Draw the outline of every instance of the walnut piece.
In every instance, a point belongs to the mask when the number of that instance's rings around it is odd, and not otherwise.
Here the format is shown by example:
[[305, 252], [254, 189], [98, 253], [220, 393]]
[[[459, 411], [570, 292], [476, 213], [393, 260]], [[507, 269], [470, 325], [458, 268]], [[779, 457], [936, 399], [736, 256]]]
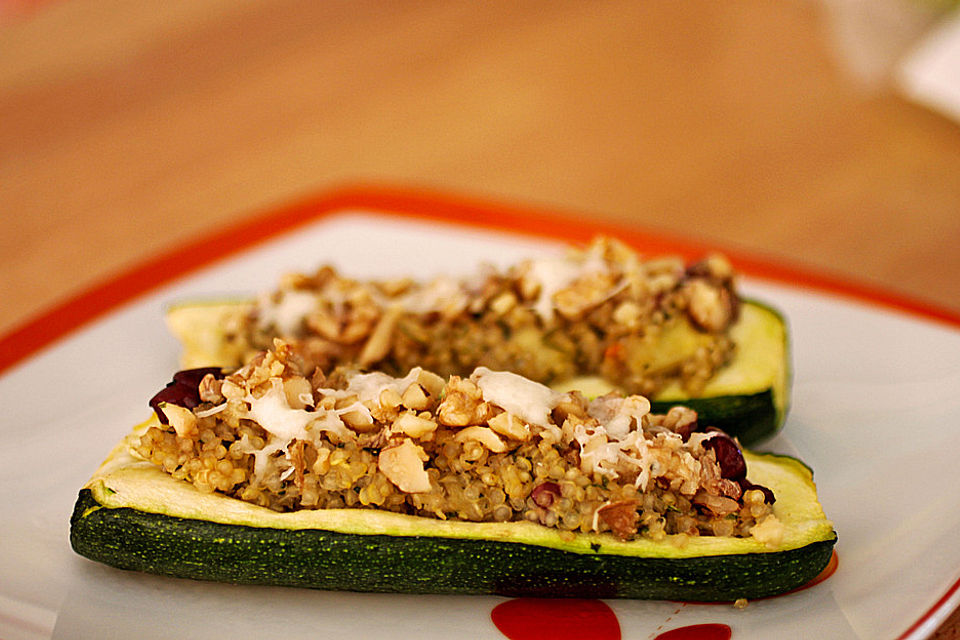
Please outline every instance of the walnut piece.
[[698, 326], [708, 331], [719, 332], [725, 330], [733, 318], [734, 312], [733, 300], [727, 288], [712, 285], [704, 279], [694, 278], [684, 285], [683, 290], [687, 297], [688, 303], [688, 313], [692, 321]]
[[489, 420], [488, 423], [492, 430], [506, 437], [521, 441], [528, 441], [532, 436], [530, 430], [524, 422], [509, 412], [502, 412]]
[[397, 420], [393, 423], [392, 430], [403, 433], [412, 438], [420, 438], [435, 431], [439, 425], [435, 421], [419, 416], [413, 412], [405, 412], [399, 416]]
[[379, 456], [378, 465], [379, 470], [395, 485], [404, 493], [418, 493], [427, 492], [431, 489], [429, 477], [424, 468], [424, 462], [429, 458], [423, 449], [411, 440], [407, 439], [400, 445], [382, 449]]
[[470, 426], [460, 431], [455, 438], [458, 442], [463, 442], [469, 440], [475, 440], [494, 453], [501, 453], [507, 450], [506, 444], [500, 439], [494, 431], [487, 427], [475, 426]]
[[607, 504], [599, 508], [597, 512], [600, 519], [609, 526], [612, 532], [622, 540], [627, 540], [633, 537], [637, 532], [637, 525], [639, 517], [637, 510], [638, 500], [623, 500]]
[[491, 409], [483, 400], [480, 388], [472, 382], [452, 375], [446, 389], [446, 396], [438, 408], [438, 416], [440, 423], [449, 426], [462, 426], [484, 424], [490, 417]]

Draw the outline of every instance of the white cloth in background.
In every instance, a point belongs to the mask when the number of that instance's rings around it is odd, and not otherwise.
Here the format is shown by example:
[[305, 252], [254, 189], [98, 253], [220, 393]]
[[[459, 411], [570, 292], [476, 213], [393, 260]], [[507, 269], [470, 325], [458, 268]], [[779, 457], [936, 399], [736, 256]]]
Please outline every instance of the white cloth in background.
[[897, 87], [910, 99], [942, 113], [960, 124], [960, 11], [956, 11], [934, 26], [912, 50], [898, 64], [894, 77]]

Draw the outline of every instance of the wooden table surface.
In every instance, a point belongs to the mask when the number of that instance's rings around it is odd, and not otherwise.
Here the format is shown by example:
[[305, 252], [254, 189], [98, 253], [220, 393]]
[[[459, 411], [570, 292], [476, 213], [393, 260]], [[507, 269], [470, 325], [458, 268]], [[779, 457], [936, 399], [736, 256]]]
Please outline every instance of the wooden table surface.
[[[960, 310], [960, 126], [899, 97], [887, 87], [859, 84], [845, 70], [830, 37], [831, 26], [819, 4], [799, 1], [683, 2], [502, 3], [478, 9], [470, 2], [433, 3], [194, 0], [59, 0], [18, 4], [0, 18], [0, 335], [55, 303], [123, 269], [238, 218], [344, 182], [365, 181], [427, 187], [565, 210], [741, 249], [889, 289], [953, 311]], [[956, 615], [935, 637], [960, 638]]]

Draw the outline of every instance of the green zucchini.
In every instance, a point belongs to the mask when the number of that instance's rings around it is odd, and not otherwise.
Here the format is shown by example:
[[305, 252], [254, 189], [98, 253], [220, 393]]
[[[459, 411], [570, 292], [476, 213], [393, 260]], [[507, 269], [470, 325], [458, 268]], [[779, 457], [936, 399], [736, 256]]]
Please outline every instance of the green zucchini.
[[753, 538], [694, 537], [679, 545], [677, 535], [658, 542], [641, 538], [624, 542], [609, 534], [573, 534], [527, 522], [481, 523], [431, 519], [369, 509], [304, 510], [280, 513], [219, 494], [205, 493], [132, 456], [125, 439], [81, 491], [71, 520], [71, 543], [76, 553], [114, 567], [184, 578], [246, 584], [279, 585], [353, 591], [521, 596], [666, 599], [690, 601], [729, 601], [769, 596], [792, 590], [814, 579], [828, 564], [837, 536], [817, 500], [811, 470], [793, 457], [744, 453], [751, 481], [772, 488], [777, 498], [773, 511], [785, 527], [781, 542], [772, 548]]
[[[752, 445], [775, 434], [783, 424], [789, 405], [791, 376], [788, 334], [784, 318], [778, 311], [758, 301], [744, 301], [738, 322], [731, 327], [731, 335], [737, 346], [734, 360], [714, 377], [697, 397], [688, 397], [678, 385], [674, 384], [651, 398], [652, 412], [663, 413], [673, 406], [681, 404], [697, 411], [701, 424], [716, 427], [737, 438], [745, 445]], [[615, 389], [614, 385], [598, 376], [576, 378], [558, 386], [559, 390], [578, 389], [591, 395], [601, 395]]]
[[[731, 335], [737, 345], [734, 360], [714, 377], [697, 397], [688, 397], [676, 383], [651, 398], [654, 412], [666, 412], [671, 406], [682, 404], [697, 411], [702, 424], [717, 427], [736, 437], [745, 445], [753, 445], [775, 434], [783, 426], [789, 403], [791, 372], [787, 326], [782, 315], [772, 308], [756, 301], [744, 301], [740, 308], [739, 320], [731, 327]], [[167, 308], [166, 319], [170, 331], [183, 345], [182, 368], [209, 366], [238, 366], [240, 357], [224, 338], [224, 328], [249, 311], [252, 305], [248, 300], [197, 303], [180, 303]], [[591, 395], [600, 395], [615, 388], [611, 383], [597, 376], [575, 378], [554, 386], [560, 390], [578, 389]]]

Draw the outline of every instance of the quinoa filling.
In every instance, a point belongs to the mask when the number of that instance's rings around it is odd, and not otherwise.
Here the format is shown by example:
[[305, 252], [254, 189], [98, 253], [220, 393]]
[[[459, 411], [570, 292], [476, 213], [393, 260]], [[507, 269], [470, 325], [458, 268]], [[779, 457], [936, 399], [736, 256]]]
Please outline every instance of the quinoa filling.
[[371, 508], [433, 518], [499, 522], [527, 520], [569, 532], [609, 532], [625, 541], [640, 536], [660, 541], [670, 535], [679, 545], [688, 536], [751, 536], [773, 546], [783, 530], [773, 511], [773, 492], [746, 480], [746, 465], [736, 441], [720, 431], [700, 428], [695, 411], [677, 406], [665, 414], [652, 414], [646, 397], [609, 394], [589, 401], [579, 392], [560, 393], [516, 374], [479, 367], [467, 377], [438, 375], [416, 366], [402, 377], [343, 369], [325, 375], [307, 349], [277, 340], [273, 350], [262, 352], [230, 376], [215, 368], [183, 371], [150, 401], [161, 424], [147, 429], [133, 452], [204, 491], [215, 491], [281, 512], [304, 509]]
[[545, 384], [555, 384], [582, 375], [600, 375], [628, 393], [651, 396], [675, 381], [691, 396], [697, 395], [716, 372], [731, 361], [735, 347], [728, 330], [737, 317], [739, 304], [731, 265], [718, 254], [688, 265], [678, 257], [645, 259], [622, 243], [602, 237], [583, 250], [572, 250], [565, 256], [523, 261], [503, 271], [486, 265], [473, 275], [459, 280], [445, 276], [424, 283], [406, 279], [363, 282], [347, 278], [328, 265], [311, 274], [290, 274], [283, 279], [278, 289], [261, 297], [248, 314], [236, 317], [226, 329], [226, 350], [239, 366], [260, 351], [270, 349], [274, 338], [300, 341], [327, 372], [341, 365], [359, 365], [401, 376], [417, 365], [443, 376], [469, 376], [477, 366], [510, 371]]

